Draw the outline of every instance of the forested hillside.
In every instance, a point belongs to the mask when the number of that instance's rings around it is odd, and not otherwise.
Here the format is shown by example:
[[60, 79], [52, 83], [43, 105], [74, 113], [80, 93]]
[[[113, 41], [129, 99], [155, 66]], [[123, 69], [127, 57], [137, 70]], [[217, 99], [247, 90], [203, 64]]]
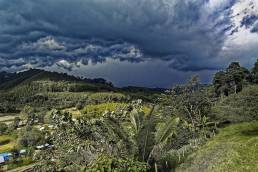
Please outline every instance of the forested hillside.
[[86, 79], [35, 69], [19, 73], [0, 73], [0, 153], [6, 153], [12, 155], [0, 167], [5, 170], [18, 169], [24, 168], [28, 171], [104, 171], [128, 171], [132, 172], [145, 171], [165, 172], [180, 171], [198, 172], [223, 171], [248, 171], [252, 172], [258, 170], [257, 164], [258, 160], [256, 143], [258, 135], [258, 60], [253, 68], [248, 70], [236, 62], [231, 63], [226, 70], [216, 73], [211, 84], [207, 85], [201, 84], [198, 76], [194, 76], [187, 83], [175, 86], [169, 89], [153, 89], [136, 87], [116, 88], [113, 84], [102, 79]]

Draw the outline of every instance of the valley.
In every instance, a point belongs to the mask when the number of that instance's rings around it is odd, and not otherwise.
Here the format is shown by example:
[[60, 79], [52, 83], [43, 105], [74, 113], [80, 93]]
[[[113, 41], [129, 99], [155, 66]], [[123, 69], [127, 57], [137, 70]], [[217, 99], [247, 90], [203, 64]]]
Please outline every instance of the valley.
[[118, 88], [111, 83], [101, 79], [92, 80], [79, 78], [60, 73], [54, 73], [35, 69], [16, 74], [2, 73], [4, 79], [0, 85], [0, 155], [2, 159], [0, 165], [2, 171], [86, 171], [128, 171], [132, 172], [159, 171], [171, 172], [176, 171], [203, 172], [234, 171], [257, 171], [257, 167], [258, 109], [258, 95], [257, 74], [254, 69], [250, 72], [234, 61], [225, 72], [219, 72], [214, 76], [213, 83], [209, 85], [200, 83], [198, 76], [194, 76], [187, 83], [175, 86], [170, 89], [155, 89], [134, 87]]

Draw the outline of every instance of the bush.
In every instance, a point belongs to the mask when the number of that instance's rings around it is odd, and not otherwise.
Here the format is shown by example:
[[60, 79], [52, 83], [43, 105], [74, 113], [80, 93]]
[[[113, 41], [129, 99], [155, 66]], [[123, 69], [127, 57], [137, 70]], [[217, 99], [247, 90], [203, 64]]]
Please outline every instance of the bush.
[[6, 134], [4, 133], [6, 132], [8, 128], [7, 124], [3, 123], [0, 123], [0, 135]]
[[143, 162], [141, 162], [131, 159], [124, 159], [113, 157], [112, 157], [105, 155], [100, 155], [99, 157], [92, 162], [85, 168], [87, 168], [87, 172], [104, 171], [121, 171], [140, 172], [146, 172], [147, 170], [147, 164]]
[[10, 130], [14, 130], [18, 128], [19, 126], [19, 124], [21, 120], [19, 117], [15, 117], [12, 123], [9, 125], [10, 129]]
[[43, 144], [44, 142], [44, 134], [42, 133], [38, 130], [34, 128], [28, 126], [22, 130], [19, 134], [18, 141], [19, 144], [26, 147], [33, 146], [37, 146], [39, 144]]
[[237, 122], [242, 122], [247, 121], [258, 120], [258, 86], [252, 85], [254, 86], [249, 86], [243, 89], [243, 91], [237, 94], [229, 95], [231, 96], [222, 99], [213, 107], [212, 108], [211, 117], [216, 120], [222, 121]]

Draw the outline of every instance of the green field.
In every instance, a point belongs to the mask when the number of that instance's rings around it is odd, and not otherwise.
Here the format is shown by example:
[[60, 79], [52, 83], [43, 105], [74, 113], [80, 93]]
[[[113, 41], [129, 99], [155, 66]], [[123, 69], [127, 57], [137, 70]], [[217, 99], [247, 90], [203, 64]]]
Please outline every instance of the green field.
[[[119, 109], [126, 109], [128, 105], [127, 103], [116, 103], [113, 102], [109, 103], [103, 103], [95, 105], [87, 105], [81, 112], [81, 114], [86, 116], [89, 117], [96, 117], [100, 116], [106, 112], [104, 111], [111, 111], [109, 112], [115, 111]], [[148, 114], [150, 110], [151, 109], [146, 106], [144, 106], [143, 109], [142, 109], [145, 114]]]
[[258, 122], [253, 122], [251, 123], [245, 123], [232, 125], [220, 130], [219, 134], [209, 141], [196, 152], [189, 157], [184, 164], [183, 164], [176, 170], [182, 172], [253, 172], [258, 171]]
[[1, 136], [0, 137], [0, 153], [7, 152], [11, 150], [15, 145], [16, 147], [16, 142], [14, 137], [12, 136], [7, 135], [3, 135]]
[[[127, 107], [129, 105], [126, 103], [118, 103], [113, 102], [109, 103], [103, 103], [95, 105], [96, 104], [91, 104], [86, 106], [81, 110], [79, 110], [75, 108], [68, 108], [63, 110], [63, 112], [67, 112], [69, 113], [75, 118], [83, 116], [92, 117], [98, 117], [104, 114], [106, 110], [107, 111], [115, 111], [119, 109], [123, 109]], [[150, 108], [146, 106], [143, 106], [143, 109], [142, 109], [145, 114], [147, 114], [150, 112]]]

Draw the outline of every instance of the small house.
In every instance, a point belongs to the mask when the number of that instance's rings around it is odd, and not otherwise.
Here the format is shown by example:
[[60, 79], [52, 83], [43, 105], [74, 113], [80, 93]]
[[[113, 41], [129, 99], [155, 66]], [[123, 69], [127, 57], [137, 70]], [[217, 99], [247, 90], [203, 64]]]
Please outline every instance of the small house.
[[20, 127], [26, 126], [27, 122], [27, 120], [21, 120], [18, 125]]
[[5, 161], [3, 156], [0, 156], [0, 164], [3, 164]]
[[1, 153], [0, 156], [0, 163], [3, 163], [9, 160], [10, 159], [10, 155], [7, 153]]
[[26, 154], [26, 149], [22, 149], [22, 151], [21, 149], [19, 153], [22, 155]]
[[55, 145], [51, 145], [47, 143], [42, 145], [36, 146], [36, 149], [40, 150], [49, 148], [53, 148], [54, 146]]
[[39, 145], [41, 146], [36, 146], [36, 149], [40, 150], [44, 148], [44, 145]]
[[44, 131], [45, 129], [45, 127], [40, 127], [39, 129], [40, 131]]

